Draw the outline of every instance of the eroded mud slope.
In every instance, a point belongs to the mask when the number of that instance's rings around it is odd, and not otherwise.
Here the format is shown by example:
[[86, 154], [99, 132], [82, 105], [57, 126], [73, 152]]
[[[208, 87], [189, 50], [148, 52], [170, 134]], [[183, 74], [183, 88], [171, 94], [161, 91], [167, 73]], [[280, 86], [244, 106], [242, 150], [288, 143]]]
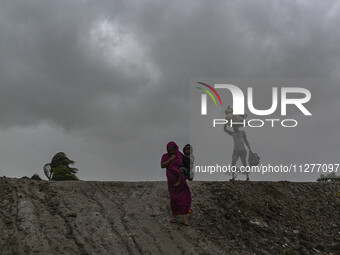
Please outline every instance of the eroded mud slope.
[[278, 182], [274, 183], [214, 182], [190, 182], [193, 202], [192, 206], [193, 212], [189, 219], [191, 225], [187, 227], [181, 224], [169, 224], [170, 210], [166, 182], [52, 182], [23, 179], [0, 178], [0, 254], [120, 254], [268, 254], [340, 254], [340, 197], [335, 193], [340, 192], [340, 184], [332, 183], [300, 183]]

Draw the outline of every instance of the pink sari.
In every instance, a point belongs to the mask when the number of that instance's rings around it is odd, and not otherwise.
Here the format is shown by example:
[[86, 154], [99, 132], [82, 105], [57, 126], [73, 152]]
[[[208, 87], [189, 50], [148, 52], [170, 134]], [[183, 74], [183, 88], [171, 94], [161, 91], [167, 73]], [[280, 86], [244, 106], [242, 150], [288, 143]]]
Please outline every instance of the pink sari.
[[[180, 170], [179, 169], [182, 165], [182, 159], [183, 155], [178, 149], [178, 147], [175, 142], [169, 142], [167, 145], [167, 152], [172, 147], [174, 147], [176, 156], [178, 156], [170, 164], [166, 169], [166, 173], [168, 185], [168, 189], [170, 196], [170, 204], [173, 215], [177, 215], [184, 214], [188, 213], [190, 208], [191, 202], [191, 193], [188, 185], [184, 176], [182, 174], [181, 183], [179, 186], [175, 187], [173, 186], [177, 181], [180, 174]], [[167, 153], [162, 156], [161, 163], [167, 161], [171, 156]]]

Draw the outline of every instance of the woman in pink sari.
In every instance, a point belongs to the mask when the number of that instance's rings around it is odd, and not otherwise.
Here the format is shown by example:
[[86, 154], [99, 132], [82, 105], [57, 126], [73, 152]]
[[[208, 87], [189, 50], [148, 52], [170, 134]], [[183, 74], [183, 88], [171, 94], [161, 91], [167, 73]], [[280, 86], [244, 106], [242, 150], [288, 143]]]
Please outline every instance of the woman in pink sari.
[[175, 142], [169, 142], [167, 145], [167, 153], [162, 156], [161, 163], [161, 167], [166, 169], [166, 173], [168, 185], [168, 189], [170, 196], [170, 204], [173, 216], [170, 222], [175, 224], [177, 215], [183, 215], [183, 224], [187, 226], [189, 225], [188, 220], [187, 222], [186, 214], [191, 212], [190, 206], [191, 204], [191, 193], [185, 177], [179, 169], [182, 165], [182, 158], [183, 154], [178, 150], [178, 147]]

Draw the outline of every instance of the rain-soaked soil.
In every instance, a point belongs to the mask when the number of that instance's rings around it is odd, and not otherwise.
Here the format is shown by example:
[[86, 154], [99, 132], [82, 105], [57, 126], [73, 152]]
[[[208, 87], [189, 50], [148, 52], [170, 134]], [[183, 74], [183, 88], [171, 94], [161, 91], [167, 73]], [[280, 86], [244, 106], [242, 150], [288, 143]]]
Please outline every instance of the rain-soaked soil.
[[340, 183], [244, 182], [189, 182], [192, 193], [192, 213], [189, 217], [190, 226], [185, 226], [180, 223], [169, 224], [171, 214], [166, 182], [98, 182], [82, 181], [52, 182], [2, 177], [0, 181], [0, 254], [120, 254], [257, 254], [340, 254], [340, 195]]

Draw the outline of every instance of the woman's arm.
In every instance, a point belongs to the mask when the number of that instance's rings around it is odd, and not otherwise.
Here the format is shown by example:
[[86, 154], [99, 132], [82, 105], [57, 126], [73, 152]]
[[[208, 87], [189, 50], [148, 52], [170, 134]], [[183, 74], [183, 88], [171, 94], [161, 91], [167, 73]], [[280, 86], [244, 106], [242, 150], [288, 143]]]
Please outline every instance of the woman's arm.
[[169, 166], [170, 162], [174, 160], [176, 157], [176, 155], [172, 155], [167, 161], [161, 162], [161, 168], [165, 168]]
[[227, 129], [227, 124], [224, 125], [224, 130], [227, 134], [232, 135], [233, 135], [233, 132]]

